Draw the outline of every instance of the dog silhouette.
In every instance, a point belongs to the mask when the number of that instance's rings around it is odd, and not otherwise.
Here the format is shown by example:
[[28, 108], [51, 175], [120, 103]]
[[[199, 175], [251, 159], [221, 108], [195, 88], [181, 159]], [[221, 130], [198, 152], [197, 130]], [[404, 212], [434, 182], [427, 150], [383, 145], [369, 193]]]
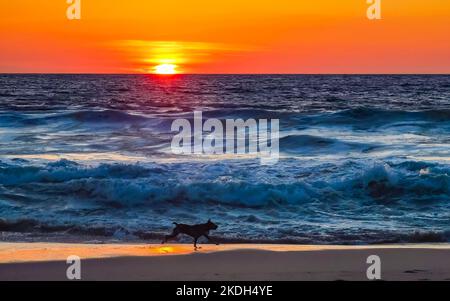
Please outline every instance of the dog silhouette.
[[198, 249], [197, 244], [198, 239], [202, 236], [206, 237], [210, 241], [212, 242], [212, 240], [209, 236], [209, 232], [212, 230], [215, 230], [219, 227], [209, 219], [206, 223], [202, 224], [192, 225], [173, 223], [175, 227], [170, 235], [166, 235], [162, 243], [163, 244], [172, 239], [176, 238], [180, 234], [185, 234], [191, 236], [194, 240], [194, 249], [196, 250]]

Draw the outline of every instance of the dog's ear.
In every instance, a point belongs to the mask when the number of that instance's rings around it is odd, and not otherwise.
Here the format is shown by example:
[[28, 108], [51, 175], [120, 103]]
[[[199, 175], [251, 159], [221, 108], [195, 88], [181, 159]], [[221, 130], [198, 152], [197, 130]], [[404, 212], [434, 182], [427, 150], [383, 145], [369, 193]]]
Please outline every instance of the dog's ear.
[[212, 222], [211, 221], [211, 219], [208, 219], [208, 223]]

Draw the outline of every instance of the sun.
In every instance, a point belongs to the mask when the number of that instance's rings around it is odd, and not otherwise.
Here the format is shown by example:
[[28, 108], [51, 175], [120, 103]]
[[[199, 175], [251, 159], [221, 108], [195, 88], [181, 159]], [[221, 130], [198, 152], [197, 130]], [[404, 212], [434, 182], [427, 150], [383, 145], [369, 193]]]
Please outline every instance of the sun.
[[157, 74], [166, 74], [168, 75], [177, 73], [177, 69], [176, 71], [177, 66], [173, 64], [161, 64], [154, 67], [154, 73]]

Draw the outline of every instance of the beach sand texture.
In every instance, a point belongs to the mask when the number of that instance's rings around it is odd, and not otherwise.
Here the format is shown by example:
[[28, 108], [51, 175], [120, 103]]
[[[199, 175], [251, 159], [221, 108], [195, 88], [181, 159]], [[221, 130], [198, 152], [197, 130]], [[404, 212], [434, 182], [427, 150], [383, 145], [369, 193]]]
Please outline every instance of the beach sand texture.
[[66, 280], [67, 256], [76, 255], [81, 258], [82, 280], [177, 280], [182, 281], [195, 280], [220, 280], [224, 281], [243, 280], [332, 280], [367, 280], [366, 271], [369, 266], [366, 262], [368, 255], [378, 255], [381, 260], [382, 280], [450, 280], [450, 244], [416, 245], [350, 246], [263, 245], [244, 245], [230, 244], [217, 246], [213, 245], [204, 245], [200, 251], [194, 252], [192, 246], [182, 244], [168, 245], [84, 244], [24, 243], [0, 243], [0, 280]]

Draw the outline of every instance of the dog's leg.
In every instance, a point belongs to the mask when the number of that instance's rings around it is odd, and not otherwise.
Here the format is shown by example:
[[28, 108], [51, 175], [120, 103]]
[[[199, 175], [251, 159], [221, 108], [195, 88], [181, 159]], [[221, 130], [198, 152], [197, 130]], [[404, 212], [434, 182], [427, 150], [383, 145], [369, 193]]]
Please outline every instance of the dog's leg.
[[208, 241], [209, 241], [216, 244], [217, 245], [219, 245], [219, 243], [212, 239], [206, 234], [202, 235], [208, 239]]
[[170, 235], [167, 235], [165, 236], [163, 242], [162, 240], [162, 244], [166, 243], [169, 240], [176, 238], [179, 233], [179, 231], [177, 229], [176, 227]]
[[194, 249], [196, 252], [199, 247], [197, 247], [197, 243], [198, 237], [195, 237], [194, 240]]

